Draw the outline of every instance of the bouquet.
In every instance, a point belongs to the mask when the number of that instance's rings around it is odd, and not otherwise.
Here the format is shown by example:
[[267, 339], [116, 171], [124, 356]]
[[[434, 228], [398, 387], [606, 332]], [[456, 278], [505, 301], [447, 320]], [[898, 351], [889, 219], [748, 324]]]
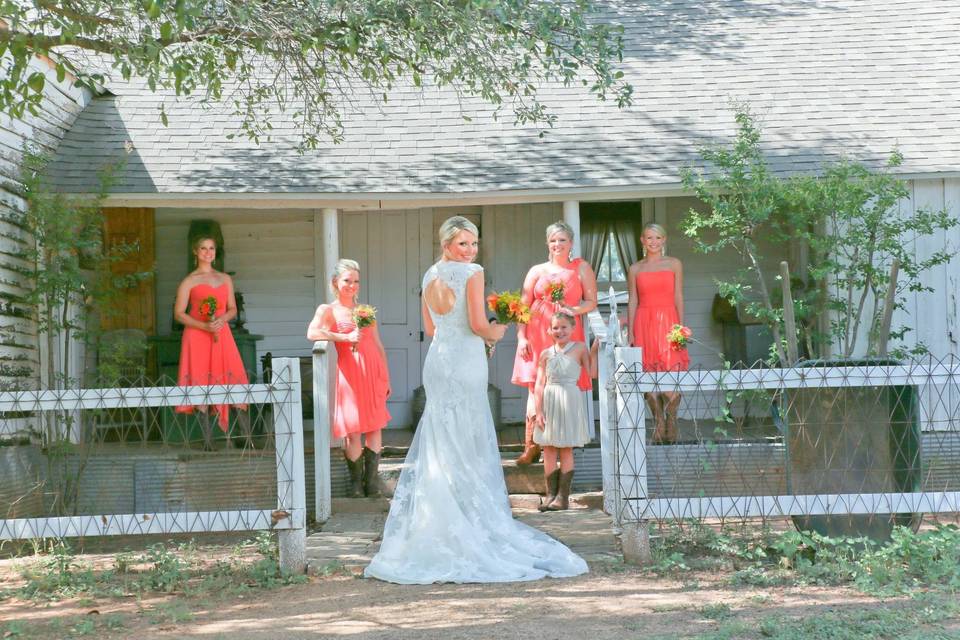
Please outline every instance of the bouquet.
[[[216, 298], [213, 296], [208, 296], [202, 300], [199, 306], [199, 313], [201, 317], [206, 319], [207, 323], [215, 320], [217, 308], [218, 307]], [[218, 336], [215, 332], [213, 335], [213, 341], [218, 343]]]
[[564, 301], [565, 287], [564, 283], [561, 281], [554, 281], [549, 283], [547, 292], [550, 300], [555, 303], [560, 303]]
[[522, 301], [518, 291], [506, 291], [499, 293], [493, 293], [487, 297], [487, 303], [490, 310], [496, 314], [497, 321], [502, 324], [514, 323], [527, 324], [530, 320], [530, 307]]
[[[376, 324], [376, 307], [361, 304], [354, 307], [352, 314], [352, 319], [358, 329], [362, 329]], [[352, 345], [352, 349], [355, 353], [358, 349], [356, 342]]]
[[692, 340], [692, 332], [690, 328], [679, 324], [674, 324], [672, 328], [668, 333], [666, 337], [671, 349], [675, 351], [679, 351], [686, 348], [688, 343]]

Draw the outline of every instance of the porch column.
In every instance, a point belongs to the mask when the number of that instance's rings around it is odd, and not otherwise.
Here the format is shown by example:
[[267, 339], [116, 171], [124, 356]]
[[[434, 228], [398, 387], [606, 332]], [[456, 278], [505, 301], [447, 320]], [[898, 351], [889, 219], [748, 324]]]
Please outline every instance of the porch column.
[[329, 284], [332, 280], [335, 267], [339, 257], [338, 208], [323, 208], [318, 215], [314, 216], [315, 303], [318, 305], [330, 299]]
[[[318, 522], [325, 522], [331, 514], [331, 463], [330, 459], [333, 387], [335, 379], [336, 352], [328, 342], [316, 342], [313, 351], [313, 382], [314, 416], [313, 425], [315, 492], [314, 516]], [[315, 300], [317, 305], [330, 300], [332, 296], [329, 288], [339, 256], [338, 212], [337, 208], [323, 208], [314, 217], [314, 258]]]
[[563, 220], [573, 229], [574, 235], [574, 240], [572, 254], [575, 257], [581, 255], [580, 248], [580, 216], [579, 201], [563, 201]]

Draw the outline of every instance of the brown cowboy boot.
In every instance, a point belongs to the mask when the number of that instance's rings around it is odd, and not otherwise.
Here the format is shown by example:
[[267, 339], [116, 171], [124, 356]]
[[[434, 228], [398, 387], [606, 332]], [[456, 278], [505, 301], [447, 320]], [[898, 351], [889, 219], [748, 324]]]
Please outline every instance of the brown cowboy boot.
[[350, 460], [347, 455], [345, 450], [344, 455], [349, 474], [349, 485], [347, 491], [347, 497], [352, 498], [358, 498], [363, 497], [363, 476], [364, 460], [362, 455], [354, 460]]
[[378, 470], [380, 458], [380, 453], [364, 447], [362, 455], [363, 469], [363, 492], [366, 497], [379, 497], [382, 495], [380, 487], [380, 482]]
[[547, 510], [548, 506], [554, 501], [558, 493], [560, 474], [559, 467], [548, 475], [545, 475], [546, 494], [543, 502], [539, 505], [538, 510], [542, 512]]
[[574, 471], [560, 473], [558, 492], [554, 500], [546, 506], [545, 511], [550, 511], [567, 510], [569, 506], [569, 499]]
[[529, 465], [539, 461], [541, 453], [541, 447], [533, 442], [533, 434], [535, 417], [528, 416], [526, 420], [525, 431], [525, 448], [522, 454], [516, 460], [516, 465]]

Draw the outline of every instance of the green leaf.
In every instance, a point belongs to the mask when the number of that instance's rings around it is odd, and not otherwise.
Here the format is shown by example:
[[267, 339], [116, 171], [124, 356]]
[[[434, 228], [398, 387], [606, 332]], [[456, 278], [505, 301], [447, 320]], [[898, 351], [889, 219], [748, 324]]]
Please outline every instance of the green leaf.
[[27, 84], [32, 91], [36, 93], [42, 93], [45, 83], [45, 77], [43, 73], [39, 72], [34, 72], [27, 78]]
[[161, 104], [161, 108], [160, 115], [162, 124], [166, 127], [169, 123], [168, 122], [168, 117], [165, 111], [165, 106]]
[[169, 22], [164, 22], [160, 28], [160, 36], [162, 40], [167, 41], [171, 41], [173, 37], [173, 33], [174, 29], [173, 24]]

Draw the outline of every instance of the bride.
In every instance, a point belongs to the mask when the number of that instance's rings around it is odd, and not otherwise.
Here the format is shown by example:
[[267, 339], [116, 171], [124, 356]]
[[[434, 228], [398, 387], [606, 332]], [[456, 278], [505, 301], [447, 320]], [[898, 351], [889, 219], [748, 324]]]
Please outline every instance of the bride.
[[499, 341], [507, 327], [489, 323], [485, 318], [483, 268], [473, 263], [478, 251], [478, 229], [468, 220], [457, 215], [445, 221], [439, 232], [444, 257], [427, 271], [422, 282], [424, 327], [433, 338], [423, 369], [427, 403], [402, 470], [386, 522], [380, 550], [365, 571], [366, 576], [403, 584], [427, 584], [435, 582], [505, 582], [580, 575], [588, 570], [585, 562], [562, 544], [543, 533], [513, 519], [506, 490], [487, 394], [488, 369], [483, 341]]

